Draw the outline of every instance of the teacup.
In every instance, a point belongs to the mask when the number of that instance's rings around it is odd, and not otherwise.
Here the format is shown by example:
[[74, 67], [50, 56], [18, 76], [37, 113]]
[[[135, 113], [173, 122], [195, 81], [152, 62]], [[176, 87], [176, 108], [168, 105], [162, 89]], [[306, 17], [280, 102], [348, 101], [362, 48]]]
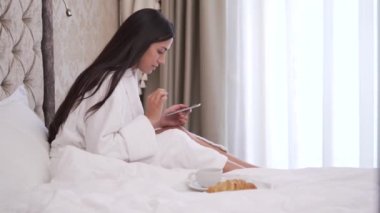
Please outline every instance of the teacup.
[[221, 180], [222, 172], [222, 170], [217, 168], [204, 168], [206, 169], [201, 169], [197, 171], [190, 174], [190, 180], [195, 180], [199, 185], [203, 187], [207, 187], [211, 186], [215, 184]]

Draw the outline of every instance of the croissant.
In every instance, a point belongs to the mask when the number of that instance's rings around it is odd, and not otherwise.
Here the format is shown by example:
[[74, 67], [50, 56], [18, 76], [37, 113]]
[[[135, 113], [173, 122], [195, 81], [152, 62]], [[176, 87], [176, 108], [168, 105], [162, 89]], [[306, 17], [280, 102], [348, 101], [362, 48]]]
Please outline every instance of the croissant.
[[207, 192], [211, 193], [225, 191], [243, 190], [248, 189], [255, 189], [257, 188], [255, 184], [244, 181], [246, 180], [238, 179], [234, 179], [230, 180], [227, 180], [219, 182], [212, 186], [208, 187]]

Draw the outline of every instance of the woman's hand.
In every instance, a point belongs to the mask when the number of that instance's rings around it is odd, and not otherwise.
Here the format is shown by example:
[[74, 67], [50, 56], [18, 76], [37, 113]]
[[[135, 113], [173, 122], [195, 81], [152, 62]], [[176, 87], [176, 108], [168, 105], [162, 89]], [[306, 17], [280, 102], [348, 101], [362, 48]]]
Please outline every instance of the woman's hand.
[[166, 115], [168, 114], [175, 111], [182, 109], [187, 107], [187, 105], [181, 104], [177, 104], [168, 108], [163, 112], [163, 116], [161, 118], [160, 122], [159, 122], [161, 127], [171, 127], [182, 126], [187, 123], [188, 119], [188, 114], [189, 114], [191, 110], [186, 111], [177, 113], [172, 115]]
[[167, 93], [165, 89], [159, 88], [152, 93], [148, 96], [146, 105], [145, 114], [147, 117], [151, 122], [154, 128], [157, 128], [162, 126], [160, 122], [162, 115], [163, 108], [166, 100], [167, 100]]

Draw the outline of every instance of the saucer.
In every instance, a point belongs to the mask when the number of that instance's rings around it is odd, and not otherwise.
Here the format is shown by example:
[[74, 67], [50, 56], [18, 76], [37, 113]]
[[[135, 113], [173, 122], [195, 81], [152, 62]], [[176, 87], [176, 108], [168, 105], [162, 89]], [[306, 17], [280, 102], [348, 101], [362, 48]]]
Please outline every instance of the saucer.
[[207, 190], [208, 188], [209, 187], [204, 187], [199, 184], [196, 180], [188, 180], [187, 184], [189, 188], [190, 188], [197, 191], [202, 191], [202, 192]]

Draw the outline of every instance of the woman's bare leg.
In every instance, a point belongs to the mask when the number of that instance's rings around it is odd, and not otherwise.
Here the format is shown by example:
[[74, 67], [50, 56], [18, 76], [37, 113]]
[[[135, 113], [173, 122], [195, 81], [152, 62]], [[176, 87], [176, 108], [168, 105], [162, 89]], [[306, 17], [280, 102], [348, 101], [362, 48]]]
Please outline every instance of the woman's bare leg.
[[230, 154], [226, 153], [220, 153], [223, 154], [231, 161], [235, 162], [235, 163], [240, 165], [244, 167], [245, 168], [258, 168], [258, 166], [251, 164], [247, 162], [241, 160]]
[[[191, 138], [199, 144], [209, 148], [213, 149], [217, 151], [228, 158], [228, 162], [226, 164], [227, 167], [230, 168], [238, 169], [239, 168], [258, 168], [258, 166], [250, 164], [250, 163], [243, 161], [232, 155], [228, 153], [220, 148], [216, 146], [214, 146], [200, 139], [195, 137], [192, 133], [188, 131], [184, 128], [181, 128], [182, 130], [188, 134], [190, 138]], [[232, 165], [227, 165], [227, 164], [231, 164]]]
[[219, 147], [215, 146], [212, 145], [196, 137], [193, 133], [189, 132], [186, 128], [182, 127], [173, 127], [169, 128], [164, 128], [157, 130], [156, 129], [156, 134], [158, 134], [169, 129], [173, 129], [173, 128], [182, 130], [183, 131], [192, 139], [196, 142], [203, 146], [210, 148], [215, 150], [221, 154], [227, 157], [228, 159], [224, 168], [223, 167], [223, 172], [226, 172], [231, 171], [236, 169], [251, 168], [258, 168], [258, 166], [253, 165], [248, 163], [248, 162], [243, 161], [228, 153], [224, 150]]
[[209, 144], [202, 141], [195, 140], [198, 142], [198, 143], [204, 146], [208, 147], [217, 151], [221, 154], [227, 157], [229, 162], [233, 163], [233, 164], [237, 165], [241, 168], [258, 168], [258, 166], [251, 164], [247, 162], [243, 161], [232, 155], [226, 152], [222, 151], [219, 150], [221, 149], [216, 148], [213, 146]]
[[235, 162], [228, 160], [227, 161], [223, 169], [223, 173], [231, 171], [237, 169], [242, 169], [245, 168], [240, 165], [235, 163]]

